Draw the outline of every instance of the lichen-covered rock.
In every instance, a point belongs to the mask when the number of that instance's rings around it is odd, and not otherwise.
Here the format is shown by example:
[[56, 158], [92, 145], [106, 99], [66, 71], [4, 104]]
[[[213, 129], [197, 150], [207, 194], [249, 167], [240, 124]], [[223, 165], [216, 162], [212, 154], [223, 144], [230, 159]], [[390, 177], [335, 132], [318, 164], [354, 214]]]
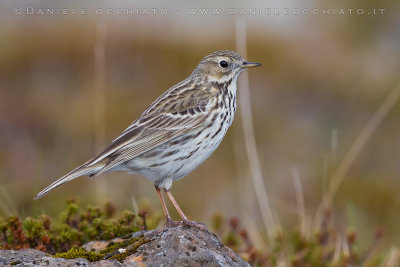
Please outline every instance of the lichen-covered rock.
[[38, 250], [30, 249], [24, 249], [22, 250], [0, 250], [0, 265], [3, 266], [11, 265], [18, 266], [34, 266], [35, 264], [39, 264], [42, 258], [46, 256], [46, 253], [43, 252]]
[[[17, 266], [125, 266], [216, 266], [250, 266], [230, 249], [226, 247], [219, 241], [215, 235], [206, 229], [201, 229], [184, 225], [179, 225], [174, 227], [166, 227], [159, 230], [145, 231], [134, 233], [130, 239], [113, 240], [112, 243], [103, 241], [99, 243], [92, 242], [83, 246], [86, 250], [93, 251], [89, 253], [82, 249], [76, 249], [65, 254], [69, 257], [80, 257], [83, 255], [89, 255], [88, 259], [80, 258], [70, 259], [52, 257], [43, 252], [31, 249], [19, 250], [0, 250], [0, 266], [12, 265]], [[103, 259], [92, 263], [87, 260], [94, 260]], [[100, 250], [106, 247], [108, 247], [104, 250]]]
[[44, 252], [38, 250], [32, 249], [25, 249], [21, 250], [0, 250], [0, 266], [19, 266], [23, 267], [42, 266], [57, 266], [61, 267], [74, 266], [88, 266], [92, 267], [113, 266], [117, 267], [122, 265], [118, 261], [114, 260], [104, 260], [96, 262], [90, 263], [88, 260], [80, 258], [74, 259], [67, 259], [55, 258], [47, 256]]
[[230, 249], [224, 246], [217, 238], [214, 234], [206, 230], [202, 230], [198, 228], [181, 225], [179, 226], [166, 228], [162, 231], [158, 232], [154, 232], [145, 237], [151, 240], [139, 247], [135, 253], [125, 259], [124, 265], [129, 266], [219, 266], [251, 266], [244, 261], [235, 253]]

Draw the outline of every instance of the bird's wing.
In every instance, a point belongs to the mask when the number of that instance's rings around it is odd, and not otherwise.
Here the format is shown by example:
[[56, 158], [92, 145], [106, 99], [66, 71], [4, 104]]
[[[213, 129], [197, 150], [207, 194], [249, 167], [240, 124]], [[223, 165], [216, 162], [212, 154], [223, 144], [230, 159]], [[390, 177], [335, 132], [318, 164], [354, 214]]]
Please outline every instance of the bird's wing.
[[51, 184], [37, 194], [34, 198], [36, 199], [40, 198], [55, 188], [74, 179], [84, 175], [95, 176], [99, 175], [116, 166], [174, 138], [199, 126], [204, 123], [205, 113], [190, 117], [186, 116], [185, 118], [179, 119], [170, 114], [161, 114], [146, 118], [146, 122], [137, 124], [136, 126], [125, 132], [119, 137], [105, 150], [93, 159], [80, 166]]
[[122, 135], [115, 139], [109, 147], [92, 160], [88, 162], [86, 166], [98, 165], [100, 163], [105, 164], [100, 170], [92, 175], [97, 176], [109, 170], [114, 167], [138, 156], [181, 135], [187, 133], [204, 124], [216, 100], [215, 98], [209, 95], [195, 96], [190, 102], [185, 98], [174, 98], [164, 102], [166, 104], [160, 103], [159, 108], [144, 114], [122, 133]]

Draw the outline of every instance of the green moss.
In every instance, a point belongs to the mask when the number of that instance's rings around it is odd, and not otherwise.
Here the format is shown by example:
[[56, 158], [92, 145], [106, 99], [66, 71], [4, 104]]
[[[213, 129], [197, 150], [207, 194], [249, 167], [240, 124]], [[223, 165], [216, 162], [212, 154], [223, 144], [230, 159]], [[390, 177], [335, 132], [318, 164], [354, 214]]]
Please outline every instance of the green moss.
[[227, 233], [224, 238], [223, 241], [227, 246], [232, 247], [234, 248], [239, 246], [240, 244], [240, 238], [235, 232], [231, 231], [232, 232]]
[[86, 259], [91, 262], [98, 261], [103, 259], [103, 255], [101, 255], [101, 254], [89, 251], [89, 252], [81, 248], [73, 248], [66, 252], [60, 253], [55, 254], [53, 257], [58, 258], [73, 259], [78, 258], [82, 258]]
[[69, 250], [73, 247], [78, 247], [85, 243], [94, 240], [109, 240], [115, 237], [122, 236], [133, 233], [144, 228], [143, 221], [140, 217], [130, 211], [124, 211], [118, 214], [112, 204], [107, 203], [103, 206], [89, 206], [85, 208], [79, 206], [78, 202], [74, 200], [67, 201], [66, 209], [60, 213], [57, 220], [52, 221], [47, 215], [41, 215], [37, 218], [27, 217], [23, 220], [15, 216], [7, 218], [0, 217], [0, 248], [5, 249], [9, 249], [34, 248], [51, 253], [64, 252]]
[[211, 224], [214, 230], [219, 233], [220, 231], [221, 233], [222, 229], [224, 221], [224, 216], [222, 214], [218, 213], [212, 217]]
[[126, 251], [122, 253], [116, 253], [107, 259], [115, 259], [121, 262], [127, 257], [135, 253], [140, 246], [150, 241], [149, 239], [141, 238], [140, 240], [136, 239], [136, 241], [130, 243], [132, 244], [127, 248], [126, 247]]
[[[123, 262], [127, 256], [131, 255], [136, 252], [137, 248], [146, 243], [150, 241], [149, 239], [141, 238], [132, 238], [120, 242], [114, 243], [110, 243], [108, 247], [98, 253], [94, 252], [88, 252], [81, 248], [71, 248], [69, 251], [55, 254], [53, 257], [71, 259], [78, 258], [82, 258], [86, 259], [91, 262], [98, 261], [104, 259], [115, 259], [121, 262]], [[124, 252], [120, 253], [120, 249], [124, 249]]]
[[108, 254], [112, 253], [121, 248], [125, 248], [134, 243], [139, 239], [137, 238], [130, 238], [132, 239], [128, 239], [121, 242], [112, 242], [107, 246], [108, 247], [104, 250], [100, 252], [104, 254]]

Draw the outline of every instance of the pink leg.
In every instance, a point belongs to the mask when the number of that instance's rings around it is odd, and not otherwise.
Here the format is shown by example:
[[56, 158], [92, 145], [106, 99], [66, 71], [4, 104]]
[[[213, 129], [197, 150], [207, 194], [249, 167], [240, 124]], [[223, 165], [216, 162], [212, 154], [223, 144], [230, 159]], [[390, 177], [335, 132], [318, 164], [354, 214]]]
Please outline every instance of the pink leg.
[[177, 210], [181, 217], [182, 217], [183, 221], [188, 221], [188, 219], [183, 212], [177, 203], [173, 196], [169, 190], [165, 190], [166, 193]]
[[182, 218], [183, 220], [183, 224], [193, 227], [195, 227], [201, 230], [209, 232], [207, 231], [209, 231], [205, 225], [194, 221], [189, 220], [183, 212], [177, 203], [170, 191], [164, 189], [165, 192], [168, 196], [175, 207]]
[[166, 216], [167, 222], [167, 224], [172, 221], [171, 217], [169, 213], [165, 202], [164, 199], [160, 190], [156, 185], [155, 188], [159, 196], [162, 206], [164, 212]]

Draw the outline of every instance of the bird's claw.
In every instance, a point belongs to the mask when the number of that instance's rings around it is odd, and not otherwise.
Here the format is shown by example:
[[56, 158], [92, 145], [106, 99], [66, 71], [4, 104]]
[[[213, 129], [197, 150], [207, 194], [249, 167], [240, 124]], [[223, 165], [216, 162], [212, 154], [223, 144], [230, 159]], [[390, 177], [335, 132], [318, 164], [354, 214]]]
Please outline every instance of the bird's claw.
[[169, 216], [168, 218], [167, 216], [165, 225], [158, 230], [160, 232], [161, 232], [169, 228], [177, 227], [180, 226], [184, 226], [193, 227], [203, 231], [209, 231], [207, 227], [202, 223], [196, 222], [197, 221], [192, 221], [186, 218], [185, 218], [181, 221], [176, 221], [172, 220]]
[[182, 224], [184, 225], [188, 225], [186, 226], [197, 228], [203, 231], [207, 231], [207, 232], [209, 231], [207, 227], [202, 223], [199, 223], [195, 221], [191, 221], [191, 220], [186, 219], [180, 222], [184, 223]]
[[181, 221], [175, 221], [171, 219], [167, 219], [166, 225], [164, 226], [169, 227], [176, 227], [181, 225], [184, 223]]

